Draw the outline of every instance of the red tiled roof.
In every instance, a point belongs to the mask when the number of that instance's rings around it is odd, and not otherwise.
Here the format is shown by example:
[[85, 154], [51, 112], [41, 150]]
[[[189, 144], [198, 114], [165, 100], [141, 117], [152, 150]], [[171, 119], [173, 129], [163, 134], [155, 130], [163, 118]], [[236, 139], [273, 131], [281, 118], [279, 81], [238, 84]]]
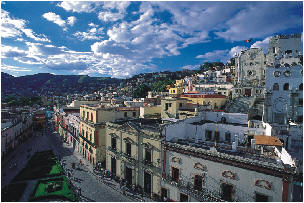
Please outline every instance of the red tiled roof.
[[226, 96], [217, 94], [182, 94], [181, 97], [196, 98], [226, 98]]

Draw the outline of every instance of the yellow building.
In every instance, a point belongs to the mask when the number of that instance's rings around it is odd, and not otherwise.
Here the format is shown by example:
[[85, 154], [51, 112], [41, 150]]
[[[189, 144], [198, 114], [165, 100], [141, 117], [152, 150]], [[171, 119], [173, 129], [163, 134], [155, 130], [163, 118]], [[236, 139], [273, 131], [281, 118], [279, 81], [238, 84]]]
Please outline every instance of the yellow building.
[[217, 94], [184, 94], [179, 97], [186, 99], [190, 102], [194, 104], [207, 105], [211, 105], [213, 111], [215, 109], [220, 109], [225, 105], [227, 98], [226, 100], [226, 96]]
[[175, 88], [170, 88], [169, 91], [169, 95], [179, 95], [183, 93], [183, 88], [181, 87], [173, 87]]
[[114, 175], [125, 180], [129, 186], [132, 185], [140, 186], [148, 195], [160, 195], [161, 191], [160, 186], [161, 176], [162, 154], [161, 150], [163, 146], [161, 142], [162, 138], [160, 130], [161, 120], [155, 119], [136, 119], [136, 120], [109, 122], [107, 122], [106, 135], [107, 154], [106, 159], [106, 168]]
[[179, 95], [183, 93], [183, 80], [176, 80], [175, 87], [170, 88], [169, 91], [169, 95], [175, 96]]
[[80, 126], [79, 132], [80, 132], [79, 136], [80, 140], [79, 141], [80, 145], [78, 150], [90, 163], [95, 164], [99, 162], [101, 163], [105, 163], [106, 147], [106, 137], [105, 132], [106, 134], [105, 123], [108, 121], [114, 121], [118, 119], [139, 118], [139, 108], [122, 107], [114, 108], [103, 108], [98, 105], [80, 105]]

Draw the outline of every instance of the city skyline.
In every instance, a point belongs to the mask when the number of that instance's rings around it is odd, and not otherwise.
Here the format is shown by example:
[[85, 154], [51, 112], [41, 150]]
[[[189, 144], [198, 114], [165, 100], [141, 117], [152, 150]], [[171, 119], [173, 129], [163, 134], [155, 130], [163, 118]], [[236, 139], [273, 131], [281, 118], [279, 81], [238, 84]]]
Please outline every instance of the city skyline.
[[[266, 53], [270, 36], [279, 34], [302, 33], [303, 9], [303, 2], [161, 2], [116, 2], [73, 2], [69, 1], [59, 2], [20, 2], [4, 1], [1, 5], [1, 17], [3, 22], [1, 27], [2, 53], [1, 71], [16, 76], [29, 75], [42, 72], [59, 75], [74, 74], [84, 74], [92, 76], [108, 76], [120, 78], [130, 77], [135, 74], [168, 70], [173, 71], [185, 69], [197, 69], [199, 65], [207, 61], [218, 61], [225, 62], [245, 48], [256, 47], [262, 48]], [[244, 41], [252, 39], [249, 43]]]

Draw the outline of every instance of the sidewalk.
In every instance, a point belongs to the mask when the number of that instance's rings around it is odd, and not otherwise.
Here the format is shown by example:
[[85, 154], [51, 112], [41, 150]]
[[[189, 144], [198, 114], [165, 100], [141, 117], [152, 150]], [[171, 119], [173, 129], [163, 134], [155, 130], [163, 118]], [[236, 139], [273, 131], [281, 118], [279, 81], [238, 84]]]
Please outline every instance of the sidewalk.
[[[93, 172], [94, 168], [94, 166], [79, 153], [78, 153], [76, 149], [75, 151], [74, 149], [73, 154], [78, 160], [82, 160], [83, 166], [83, 167], [87, 168], [90, 175], [96, 178], [99, 182], [104, 184], [109, 187], [121, 193], [122, 195], [122, 189], [121, 191], [119, 182], [117, 182], [110, 178], [102, 178], [102, 177], [97, 175]], [[134, 194], [128, 191], [126, 192], [126, 196], [138, 202], [144, 201], [145, 202], [153, 202], [153, 200], [149, 198], [145, 197], [142, 197], [138, 194]], [[67, 148], [72, 151], [73, 149], [72, 144], [68, 145], [67, 143], [63, 143], [63, 147]], [[78, 164], [77, 162], [76, 164]]]

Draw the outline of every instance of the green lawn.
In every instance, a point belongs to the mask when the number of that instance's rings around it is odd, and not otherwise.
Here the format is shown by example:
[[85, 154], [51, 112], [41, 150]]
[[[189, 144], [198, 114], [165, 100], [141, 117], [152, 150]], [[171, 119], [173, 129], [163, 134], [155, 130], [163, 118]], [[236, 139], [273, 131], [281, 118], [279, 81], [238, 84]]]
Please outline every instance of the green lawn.
[[[57, 178], [45, 180], [41, 180], [36, 183], [37, 184], [34, 191], [33, 192], [29, 199], [29, 201], [33, 201], [45, 199], [65, 199], [71, 201], [77, 201], [77, 198], [70, 185], [66, 177], [59, 177], [61, 178]], [[47, 187], [51, 184], [57, 185], [59, 186], [56, 190], [52, 191], [47, 191]]]

